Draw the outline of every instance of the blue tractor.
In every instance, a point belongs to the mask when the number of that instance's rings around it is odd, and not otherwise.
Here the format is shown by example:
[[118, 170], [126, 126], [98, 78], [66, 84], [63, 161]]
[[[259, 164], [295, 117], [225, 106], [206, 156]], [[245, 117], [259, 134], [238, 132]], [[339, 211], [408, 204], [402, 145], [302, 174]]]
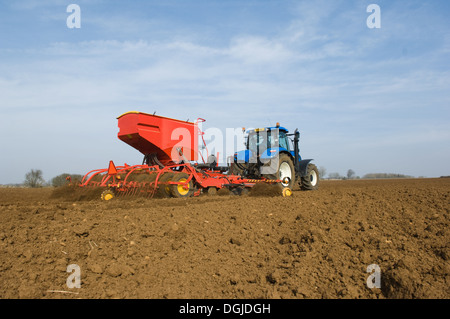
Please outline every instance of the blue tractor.
[[235, 153], [233, 161], [230, 166], [229, 175], [240, 175], [245, 178], [252, 179], [265, 178], [275, 180], [282, 180], [282, 182], [277, 184], [282, 188], [288, 188], [292, 189], [297, 181], [302, 190], [314, 190], [318, 189], [319, 183], [319, 174], [316, 165], [311, 163], [312, 159], [302, 159], [299, 152], [299, 142], [300, 134], [297, 128], [294, 133], [289, 134], [288, 130], [278, 124], [274, 127], [257, 128], [247, 131], [246, 144], [246, 149]]

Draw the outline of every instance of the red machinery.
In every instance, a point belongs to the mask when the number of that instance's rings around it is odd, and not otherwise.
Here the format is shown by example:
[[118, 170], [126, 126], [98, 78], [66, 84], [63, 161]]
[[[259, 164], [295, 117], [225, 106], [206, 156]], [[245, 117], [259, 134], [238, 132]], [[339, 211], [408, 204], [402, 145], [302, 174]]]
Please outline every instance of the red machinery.
[[[153, 196], [158, 193], [164, 197], [184, 197], [197, 196], [204, 192], [213, 193], [225, 187], [238, 194], [246, 191], [257, 183], [278, 183], [282, 181], [264, 179], [256, 180], [245, 179], [238, 175], [228, 175], [224, 173], [230, 168], [218, 166], [214, 156], [210, 156], [206, 163], [203, 159], [203, 164], [194, 163], [198, 158], [198, 136], [204, 137], [197, 124], [205, 121], [199, 118], [196, 122], [189, 122], [138, 112], [128, 112], [118, 117], [118, 123], [119, 129], [118, 138], [144, 154], [143, 164], [130, 166], [126, 164], [116, 167], [111, 160], [108, 168], [90, 171], [84, 177], [81, 182], [81, 186], [97, 186], [107, 188], [102, 194], [102, 199], [107, 200], [111, 199], [116, 195], [139, 194], [149, 196]], [[292, 195], [291, 189], [283, 189], [283, 195], [288, 196]]]

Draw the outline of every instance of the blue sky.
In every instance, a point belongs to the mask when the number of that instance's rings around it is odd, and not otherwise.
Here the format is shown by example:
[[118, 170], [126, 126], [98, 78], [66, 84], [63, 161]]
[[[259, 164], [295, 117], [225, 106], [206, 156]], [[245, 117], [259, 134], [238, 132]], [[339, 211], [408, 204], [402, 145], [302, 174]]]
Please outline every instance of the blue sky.
[[[304, 158], [314, 158], [316, 165], [344, 175], [351, 168], [360, 176], [367, 173], [383, 172], [432, 177], [450, 174], [450, 42], [449, 1], [374, 1], [325, 0], [319, 1], [260, 0], [182, 1], [129, 1], [93, 0], [88, 1], [26, 0], [22, 1], [0, 1], [0, 184], [23, 182], [26, 173], [33, 168], [42, 169], [46, 181], [62, 173], [84, 174], [91, 169], [106, 167], [110, 159], [119, 164], [141, 164], [142, 155], [119, 140], [116, 116], [134, 110], [182, 119], [206, 118], [203, 128], [230, 128], [268, 126], [278, 122], [292, 130], [299, 128], [301, 135], [301, 153]], [[73, 2], [81, 7], [81, 29], [68, 29], [66, 7]], [[381, 7], [381, 29], [368, 29], [366, 8], [373, 2]]]

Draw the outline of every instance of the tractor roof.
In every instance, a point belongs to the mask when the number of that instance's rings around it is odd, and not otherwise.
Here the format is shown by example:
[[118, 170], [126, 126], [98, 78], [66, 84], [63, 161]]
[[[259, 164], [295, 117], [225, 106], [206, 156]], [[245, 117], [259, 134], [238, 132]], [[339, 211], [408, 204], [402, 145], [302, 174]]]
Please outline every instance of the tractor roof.
[[277, 129], [284, 132], [288, 133], [288, 130], [284, 127], [278, 126], [274, 126], [272, 127], [256, 128], [257, 129], [248, 130], [247, 133], [252, 134], [250, 133], [265, 131], [269, 131]]

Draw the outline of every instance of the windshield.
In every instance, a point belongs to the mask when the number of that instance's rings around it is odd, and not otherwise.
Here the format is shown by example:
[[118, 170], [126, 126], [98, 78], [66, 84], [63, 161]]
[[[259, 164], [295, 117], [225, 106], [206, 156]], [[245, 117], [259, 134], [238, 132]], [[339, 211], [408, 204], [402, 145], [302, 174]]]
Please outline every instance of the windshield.
[[254, 132], [250, 133], [248, 137], [247, 148], [254, 154], [262, 154], [268, 147], [272, 148], [283, 147], [289, 150], [289, 146], [287, 144], [287, 137], [285, 132], [279, 132], [279, 130], [272, 129], [271, 131], [266, 131]]

